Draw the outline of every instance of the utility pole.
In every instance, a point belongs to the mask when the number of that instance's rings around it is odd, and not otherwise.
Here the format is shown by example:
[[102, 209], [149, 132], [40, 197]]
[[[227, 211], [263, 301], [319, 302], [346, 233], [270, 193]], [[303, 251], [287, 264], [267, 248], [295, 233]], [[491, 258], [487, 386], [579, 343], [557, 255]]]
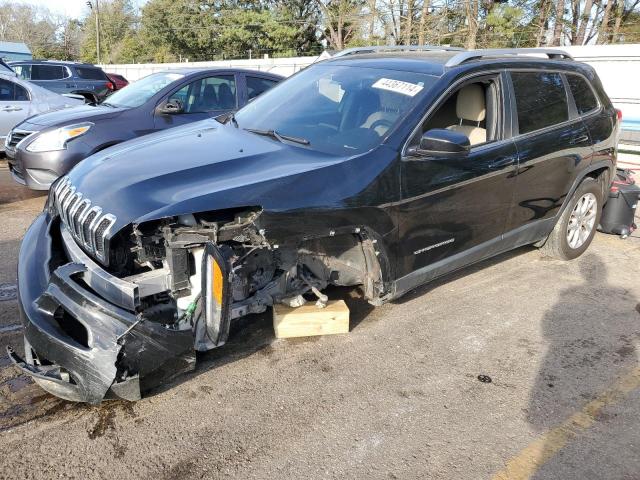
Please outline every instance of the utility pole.
[[[95, 0], [95, 10], [96, 32], [96, 41], [97, 59], [97, 63], [101, 65], [100, 54], [100, 31], [99, 8], [99, 0]], [[86, 3], [89, 8], [93, 10], [93, 5], [91, 1], [92, 0], [88, 0]]]

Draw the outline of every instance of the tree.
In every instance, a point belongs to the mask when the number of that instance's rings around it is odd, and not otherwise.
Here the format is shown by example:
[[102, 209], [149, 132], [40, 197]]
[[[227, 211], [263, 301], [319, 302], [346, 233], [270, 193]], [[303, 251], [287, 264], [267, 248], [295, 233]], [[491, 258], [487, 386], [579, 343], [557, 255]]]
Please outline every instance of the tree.
[[478, 22], [479, 4], [479, 0], [466, 0], [465, 5], [467, 24], [468, 31], [467, 35], [466, 48], [471, 49], [476, 48], [476, 38], [478, 30]]
[[338, 50], [343, 49], [352, 38], [357, 30], [358, 25], [354, 18], [364, 5], [364, 0], [315, 0], [323, 16], [325, 30], [324, 34], [331, 48]]
[[58, 41], [56, 33], [59, 27], [59, 19], [53, 16], [49, 10], [14, 2], [2, 2], [0, 6], [0, 40], [18, 42], [23, 42], [27, 44], [36, 58], [50, 58], [57, 53]]
[[431, 3], [430, 0], [423, 0], [419, 22], [418, 45], [425, 45], [426, 29], [427, 16], [428, 16]]
[[527, 27], [522, 25], [524, 14], [523, 9], [503, 4], [495, 4], [487, 16], [485, 23], [485, 38], [481, 37], [480, 41], [482, 48], [499, 48], [510, 47], [514, 48], [521, 47], [521, 38], [526, 36]]
[[565, 10], [564, 0], [556, 0], [555, 19], [555, 23], [554, 27], [552, 45], [557, 46], [561, 46], [561, 38], [563, 30], [564, 22], [564, 8]]
[[320, 51], [322, 46], [319, 40], [318, 26], [321, 22], [321, 12], [317, 3], [313, 1], [303, 0], [273, 0], [276, 21], [280, 24], [288, 26], [289, 33], [281, 36], [277, 43], [280, 46], [286, 46], [281, 42], [289, 42], [290, 47], [299, 53], [313, 51]]
[[[100, 54], [102, 63], [119, 63], [118, 55], [120, 43], [126, 38], [133, 33], [137, 18], [131, 0], [100, 0]], [[96, 9], [92, 9], [90, 13], [84, 20], [84, 37], [81, 47], [81, 59], [92, 63], [97, 61], [96, 35], [96, 23], [95, 19]]]

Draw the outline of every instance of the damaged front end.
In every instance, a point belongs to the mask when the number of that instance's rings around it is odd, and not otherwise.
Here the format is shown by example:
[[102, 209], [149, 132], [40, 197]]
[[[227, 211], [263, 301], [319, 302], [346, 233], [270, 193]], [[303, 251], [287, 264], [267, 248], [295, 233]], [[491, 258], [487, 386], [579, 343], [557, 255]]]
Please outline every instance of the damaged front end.
[[192, 370], [196, 364], [191, 331], [170, 330], [161, 324], [145, 321], [143, 313], [123, 307], [140, 293], [140, 286], [113, 276], [99, 266], [78, 247], [58, 219], [43, 213], [33, 224], [25, 235], [20, 252], [18, 278], [20, 315], [24, 327], [25, 347], [24, 360], [10, 349], [9, 354], [15, 365], [47, 391], [66, 400], [98, 403], [105, 398], [139, 399], [142, 391], [178, 373]]
[[183, 215], [127, 225], [114, 232], [109, 232], [116, 218], [95, 209], [76, 192], [74, 203], [61, 187], [54, 190], [46, 211], [34, 223], [25, 235], [20, 252], [18, 278], [20, 308], [25, 337], [25, 359], [21, 358], [13, 351], [8, 352], [14, 364], [52, 394], [73, 401], [97, 403], [106, 398], [139, 399], [144, 392], [178, 374], [195, 368], [195, 352], [213, 349], [226, 343], [231, 320], [253, 313], [261, 313], [276, 302], [297, 306], [303, 304], [307, 293], [314, 294], [320, 307], [327, 299], [320, 291], [328, 285], [364, 285], [366, 295], [373, 301], [383, 290], [374, 244], [360, 228], [331, 233], [325, 238], [295, 238], [280, 245], [268, 240], [261, 221], [262, 211], [258, 206]]

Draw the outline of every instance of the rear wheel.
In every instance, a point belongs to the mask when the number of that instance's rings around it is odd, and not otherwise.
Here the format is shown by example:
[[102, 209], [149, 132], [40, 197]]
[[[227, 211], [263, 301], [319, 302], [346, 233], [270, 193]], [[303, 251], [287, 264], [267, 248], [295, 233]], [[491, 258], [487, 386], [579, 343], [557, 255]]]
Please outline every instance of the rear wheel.
[[592, 178], [586, 178], [580, 185], [572, 196], [570, 201], [541, 250], [544, 255], [563, 260], [570, 260], [578, 257], [586, 250], [595, 236], [596, 228], [600, 220], [602, 209], [602, 189], [600, 184]]

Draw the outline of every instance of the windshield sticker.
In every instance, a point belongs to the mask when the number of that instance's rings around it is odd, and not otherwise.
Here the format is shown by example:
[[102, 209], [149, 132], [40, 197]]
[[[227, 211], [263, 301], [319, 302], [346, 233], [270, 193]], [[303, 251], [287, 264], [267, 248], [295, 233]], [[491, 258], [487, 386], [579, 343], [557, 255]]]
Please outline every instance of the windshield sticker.
[[375, 82], [371, 87], [390, 91], [413, 97], [417, 94], [424, 88], [420, 85], [402, 81], [385, 78], [381, 78]]

